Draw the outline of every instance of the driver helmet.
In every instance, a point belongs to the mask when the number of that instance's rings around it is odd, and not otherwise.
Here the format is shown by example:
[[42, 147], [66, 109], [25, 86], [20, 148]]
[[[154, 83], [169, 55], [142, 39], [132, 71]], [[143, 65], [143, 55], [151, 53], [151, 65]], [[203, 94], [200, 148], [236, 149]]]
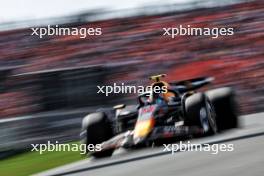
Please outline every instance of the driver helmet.
[[158, 102], [163, 101], [164, 97], [163, 99], [163, 94], [167, 92], [168, 90], [168, 84], [166, 82], [160, 81], [158, 82], [152, 83], [151, 87], [151, 91], [149, 99], [150, 104], [151, 103], [155, 102], [160, 103]]

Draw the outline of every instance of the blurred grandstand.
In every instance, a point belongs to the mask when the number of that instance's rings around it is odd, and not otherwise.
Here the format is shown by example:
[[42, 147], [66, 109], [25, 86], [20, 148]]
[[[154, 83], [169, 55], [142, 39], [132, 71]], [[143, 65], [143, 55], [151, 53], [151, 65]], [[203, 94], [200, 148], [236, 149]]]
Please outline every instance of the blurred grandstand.
[[[262, 89], [264, 81], [263, 62], [263, 33], [264, 28], [263, 21], [264, 2], [260, 1], [255, 1], [236, 5], [203, 9], [199, 9], [177, 13], [164, 13], [160, 15], [140, 16], [98, 21], [86, 23], [77, 23], [63, 24], [67, 26], [90, 27], [102, 27], [104, 36], [90, 37], [81, 40], [78, 36], [58, 36], [41, 39], [35, 36], [30, 36], [31, 32], [27, 29], [22, 29], [0, 32], [1, 47], [0, 51], [1, 55], [0, 59], [2, 74], [0, 101], [0, 118], [30, 114], [49, 110], [68, 109], [74, 104], [73, 108], [90, 106], [94, 103], [104, 101], [96, 101], [96, 85], [103, 84], [108, 80], [122, 82], [129, 82], [135, 84], [134, 80], [142, 80], [149, 75], [160, 72], [167, 72], [170, 80], [175, 80], [204, 75], [211, 75], [216, 77], [216, 86], [230, 85], [236, 87], [241, 98], [241, 106], [244, 113], [249, 113], [263, 110], [263, 106], [260, 102], [264, 98]], [[178, 25], [176, 24], [189, 25], [196, 27], [235, 27], [235, 35], [231, 37], [222, 37], [215, 39], [203, 36], [180, 36], [175, 40], [162, 37], [162, 28]], [[97, 77], [89, 73], [97, 67], [102, 70], [96, 71]], [[90, 66], [85, 69], [79, 70], [84, 66]], [[76, 74], [81, 76], [76, 80]], [[64, 70], [75, 70], [74, 72]], [[126, 67], [131, 69], [121, 69]], [[134, 64], [139, 62], [142, 64]]]
[[[108, 84], [115, 82], [119, 83], [123, 82], [132, 85], [147, 84], [146, 76], [158, 73], [168, 73], [168, 80], [177, 80], [208, 75], [216, 77], [213, 87], [224, 86], [233, 86], [237, 91], [240, 109], [242, 114], [264, 111], [264, 90], [264, 59], [264, 1], [251, 1], [236, 4], [218, 7], [189, 9], [182, 11], [175, 11], [163, 12], [156, 15], [139, 15], [130, 17], [103, 19], [91, 22], [86, 21], [87, 14], [77, 18], [72, 17], [70, 22], [63, 24], [63, 26], [85, 27], [102, 27], [103, 35], [81, 39], [77, 36], [49, 36], [42, 39], [31, 35], [30, 29], [26, 28], [4, 31], [0, 32], [0, 118], [15, 117], [30, 115], [40, 116], [41, 113], [60, 112], [72, 112], [78, 110], [90, 111], [100, 105], [107, 106], [123, 102], [131, 102], [135, 99], [135, 95], [115, 95], [107, 97], [96, 94], [96, 86]], [[162, 37], [162, 28], [174, 26], [179, 24], [197, 27], [232, 27], [236, 30], [234, 36], [221, 36], [217, 39], [204, 36], [179, 36], [175, 39]]]

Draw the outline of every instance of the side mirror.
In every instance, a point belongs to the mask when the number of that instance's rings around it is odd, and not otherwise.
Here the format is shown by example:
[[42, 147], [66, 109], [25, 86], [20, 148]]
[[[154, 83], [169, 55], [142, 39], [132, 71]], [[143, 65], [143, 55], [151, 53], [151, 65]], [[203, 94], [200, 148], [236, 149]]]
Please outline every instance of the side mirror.
[[120, 104], [113, 107], [116, 111], [118, 109], [122, 109], [126, 107], [126, 105], [124, 104]]

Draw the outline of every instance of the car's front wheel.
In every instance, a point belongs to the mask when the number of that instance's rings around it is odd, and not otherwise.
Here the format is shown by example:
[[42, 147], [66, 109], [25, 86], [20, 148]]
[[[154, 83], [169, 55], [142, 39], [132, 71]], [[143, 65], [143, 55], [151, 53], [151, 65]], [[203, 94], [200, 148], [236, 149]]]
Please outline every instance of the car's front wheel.
[[[113, 137], [113, 133], [111, 127], [111, 125], [105, 114], [102, 112], [97, 112], [87, 115], [84, 119], [82, 125], [82, 129], [85, 130], [86, 130], [86, 137], [83, 143], [85, 143], [88, 148], [88, 146], [89, 144], [96, 145], [100, 144], [105, 141]], [[114, 150], [115, 149], [107, 149], [109, 150], [104, 150], [90, 153], [95, 157], [98, 158], [111, 156]], [[90, 152], [88, 151], [87, 151], [88, 153]]]

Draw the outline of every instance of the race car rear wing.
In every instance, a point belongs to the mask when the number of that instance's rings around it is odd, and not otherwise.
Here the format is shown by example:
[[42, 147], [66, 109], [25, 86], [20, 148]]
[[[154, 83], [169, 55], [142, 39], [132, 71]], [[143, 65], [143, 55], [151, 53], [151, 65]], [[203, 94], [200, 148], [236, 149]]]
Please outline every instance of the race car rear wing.
[[177, 91], [181, 93], [183, 92], [192, 91], [200, 88], [210, 83], [214, 80], [214, 77], [197, 77], [199, 78], [194, 78], [192, 79], [169, 83], [171, 85], [172, 89], [176, 89]]

